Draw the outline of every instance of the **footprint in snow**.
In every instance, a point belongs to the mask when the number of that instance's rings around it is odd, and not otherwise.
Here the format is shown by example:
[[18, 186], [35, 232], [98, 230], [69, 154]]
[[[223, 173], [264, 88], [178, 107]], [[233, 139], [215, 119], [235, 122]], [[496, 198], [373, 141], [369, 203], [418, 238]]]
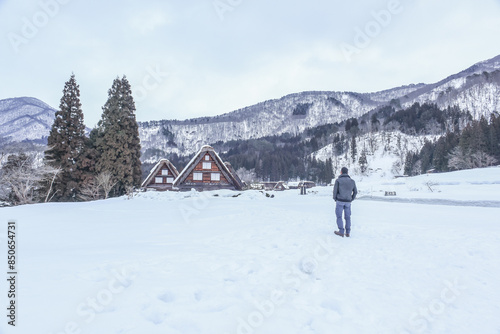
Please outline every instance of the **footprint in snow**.
[[164, 322], [167, 317], [167, 313], [157, 309], [152, 308], [148, 308], [142, 312], [143, 317], [148, 321], [154, 323], [152, 324], [158, 325]]
[[301, 260], [300, 266], [300, 270], [304, 273], [308, 275], [309, 275], [313, 274], [316, 270], [318, 266], [318, 264], [317, 260], [311, 257], [306, 257]]
[[200, 300], [201, 302], [202, 296], [203, 295], [201, 291], [198, 291], [194, 293], [194, 296], [195, 300], [199, 302]]
[[342, 312], [341, 307], [338, 301], [334, 300], [325, 300], [327, 301], [323, 301], [320, 305], [321, 307], [335, 312], [339, 314], [339, 316]]
[[170, 303], [174, 301], [175, 299], [175, 297], [173, 293], [169, 291], [168, 291], [161, 293], [157, 298], [163, 302], [166, 303]]

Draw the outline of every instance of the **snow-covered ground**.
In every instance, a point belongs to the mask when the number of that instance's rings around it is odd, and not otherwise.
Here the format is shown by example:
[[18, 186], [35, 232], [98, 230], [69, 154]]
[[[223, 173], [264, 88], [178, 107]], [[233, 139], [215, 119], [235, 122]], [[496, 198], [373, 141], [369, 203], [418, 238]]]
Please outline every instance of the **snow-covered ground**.
[[[145, 192], [132, 199], [118, 198], [87, 203], [52, 203], [0, 209], [2, 221], [0, 235], [4, 253], [8, 219], [16, 219], [18, 227], [18, 316], [16, 329], [8, 326], [5, 314], [0, 327], [0, 333], [47, 334], [76, 333], [86, 334], [255, 333], [322, 333], [464, 333], [498, 334], [500, 330], [500, 219], [500, 208], [484, 202], [500, 202], [500, 167], [393, 180], [373, 176], [357, 182], [361, 198], [353, 203], [353, 225], [351, 239], [334, 236], [334, 203], [331, 197], [332, 187], [313, 188], [307, 196], [300, 196], [298, 190], [273, 193], [273, 199], [258, 191], [235, 192], [227, 191], [174, 193]], [[3, 279], [0, 288], [4, 312], [7, 305], [7, 282]], [[385, 201], [384, 191], [395, 191], [400, 202]]]
[[[378, 200], [413, 202], [436, 204], [461, 205], [472, 206], [489, 206], [500, 207], [500, 167], [492, 167], [477, 169], [460, 171], [448, 173], [426, 174], [414, 177], [405, 177], [388, 180], [376, 174], [366, 177], [357, 177], [362, 184], [360, 191], [360, 196], [367, 198]], [[385, 192], [395, 192], [397, 196], [385, 196]]]

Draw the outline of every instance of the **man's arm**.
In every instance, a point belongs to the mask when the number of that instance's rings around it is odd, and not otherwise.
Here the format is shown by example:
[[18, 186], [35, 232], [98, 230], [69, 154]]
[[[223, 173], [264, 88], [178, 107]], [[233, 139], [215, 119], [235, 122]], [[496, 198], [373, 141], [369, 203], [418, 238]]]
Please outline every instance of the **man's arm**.
[[352, 202], [356, 197], [357, 193], [357, 189], [355, 181], [353, 181], [354, 185], [352, 197]]
[[337, 197], [339, 185], [339, 183], [337, 179], [334, 184], [333, 194], [333, 198], [336, 202], [337, 201]]

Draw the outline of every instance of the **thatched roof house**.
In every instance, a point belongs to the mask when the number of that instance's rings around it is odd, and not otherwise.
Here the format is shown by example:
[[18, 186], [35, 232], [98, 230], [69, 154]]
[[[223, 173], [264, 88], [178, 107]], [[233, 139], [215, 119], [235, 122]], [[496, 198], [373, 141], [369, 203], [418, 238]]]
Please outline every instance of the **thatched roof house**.
[[243, 183], [234, 171], [230, 164], [225, 164], [211, 146], [205, 145], [200, 150], [185, 167], [174, 181], [174, 187], [180, 190], [189, 190], [193, 188], [200, 191], [207, 190], [224, 189], [241, 190], [243, 187]]
[[158, 190], [171, 190], [175, 179], [178, 177], [179, 173], [174, 165], [167, 159], [161, 159], [151, 170], [149, 174], [142, 184], [141, 187], [157, 189]]

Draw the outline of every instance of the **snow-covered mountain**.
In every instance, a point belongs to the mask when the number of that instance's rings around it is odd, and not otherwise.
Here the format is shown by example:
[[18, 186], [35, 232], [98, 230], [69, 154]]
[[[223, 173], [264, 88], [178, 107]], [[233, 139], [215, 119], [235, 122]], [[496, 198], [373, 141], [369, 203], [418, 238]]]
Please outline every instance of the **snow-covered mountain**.
[[43, 142], [48, 137], [50, 129], [54, 120], [56, 110], [45, 103], [35, 98], [29, 97], [20, 97], [0, 100], [0, 140], [5, 142], [12, 141], [19, 142], [28, 140], [31, 141]]
[[[229, 113], [214, 117], [209, 117], [179, 121], [157, 121], [140, 124], [140, 135], [143, 148], [157, 148], [169, 153], [188, 154], [195, 152], [201, 145], [220, 141], [225, 142], [232, 140], [257, 138], [285, 133], [298, 134], [309, 128], [324, 124], [338, 122], [351, 117], [358, 117], [368, 112], [381, 104], [364, 94], [345, 92], [304, 92], [286, 96], [280, 99], [267, 101]], [[175, 141], [176, 147], [170, 144]]]
[[[475, 118], [500, 110], [500, 55], [492, 59], [480, 62], [459, 73], [450, 76], [434, 84], [414, 84], [372, 93], [338, 92], [320, 92], [316, 91], [296, 93], [277, 99], [263, 102], [218, 116], [183, 120], [164, 120], [139, 123], [141, 142], [144, 151], [155, 151], [160, 155], [175, 153], [182, 155], [192, 154], [201, 146], [208, 143], [225, 142], [232, 140], [258, 138], [286, 133], [297, 134], [309, 128], [330, 123], [340, 122], [352, 117], [359, 117], [383, 105], [391, 104], [396, 107], [407, 107], [416, 102], [423, 103], [428, 102], [435, 103], [442, 107], [457, 105], [462, 109], [470, 111]], [[35, 98], [23, 97], [0, 100], [0, 142], [44, 141], [48, 135], [54, 118], [55, 109]]]
[[459, 73], [450, 76], [445, 79], [433, 84], [423, 86], [412, 92], [401, 97], [401, 106], [407, 107], [416, 102], [424, 103], [429, 102], [435, 103], [439, 106], [443, 108], [454, 105], [458, 106], [463, 110], [467, 110], [477, 119], [483, 115], [487, 116], [493, 111], [500, 111], [500, 55], [489, 60], [480, 62]]
[[232, 140], [257, 138], [285, 133], [296, 134], [315, 126], [342, 121], [352, 117], [358, 117], [378, 107], [391, 103], [395, 106], [404, 108], [416, 103], [434, 103], [443, 108], [455, 105], [470, 112], [476, 119], [483, 115], [488, 116], [494, 111], [500, 110], [500, 56], [478, 63], [467, 69], [433, 84], [415, 84], [372, 93], [336, 92], [305, 92], [293, 94], [275, 100], [271, 100], [218, 116], [193, 119], [181, 121], [173, 120], [152, 121], [140, 124], [140, 133], [143, 149], [160, 150], [164, 153], [193, 154], [201, 145], [220, 141], [225, 142]]

